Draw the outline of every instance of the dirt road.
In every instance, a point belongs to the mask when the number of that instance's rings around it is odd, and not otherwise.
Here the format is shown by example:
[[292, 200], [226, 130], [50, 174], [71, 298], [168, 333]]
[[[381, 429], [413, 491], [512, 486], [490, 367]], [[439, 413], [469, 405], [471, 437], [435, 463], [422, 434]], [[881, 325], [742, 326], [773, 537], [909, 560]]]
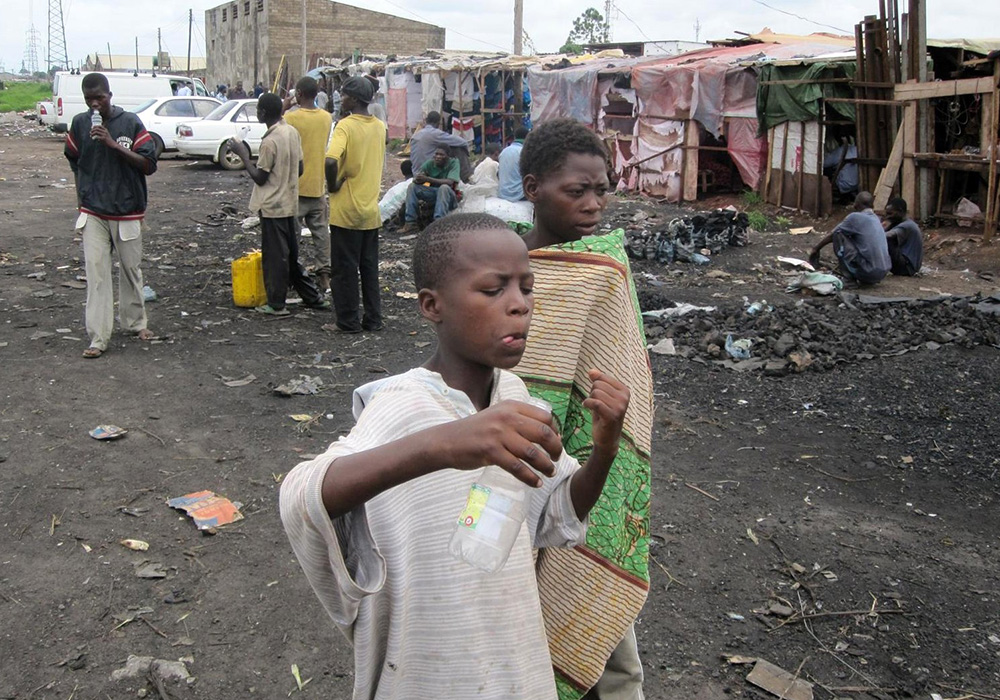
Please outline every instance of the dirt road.
[[[349, 337], [326, 330], [331, 314], [298, 310], [288, 318], [268, 319], [231, 305], [228, 261], [257, 245], [256, 234], [241, 230], [251, 183], [243, 173], [225, 173], [206, 163], [166, 158], [151, 180], [144, 277], [160, 298], [148, 306], [153, 344], [118, 335], [104, 358], [84, 361], [82, 251], [72, 232], [75, 199], [58, 138], [40, 132], [0, 136], [0, 654], [0, 698], [157, 698], [157, 682], [148, 674], [112, 681], [130, 654], [184, 662], [195, 682], [167, 681], [162, 688], [172, 698], [351, 697], [352, 651], [331, 627], [297, 566], [279, 523], [276, 492], [283, 473], [351, 428], [350, 393], [357, 384], [419, 364], [432, 348], [433, 336], [414, 314], [408, 263], [411, 242], [385, 233], [382, 248], [386, 331]], [[686, 301], [720, 309], [649, 327], [653, 336], [674, 337], [689, 357], [652, 355], [657, 390], [651, 590], [637, 630], [651, 700], [775, 697], [747, 683], [748, 664], [728, 663], [724, 656], [761, 657], [812, 683], [817, 698], [996, 697], [1000, 688], [1000, 511], [997, 316], [938, 304], [854, 308], [836, 300], [815, 302], [809, 315], [796, 308], [773, 258], [780, 254], [802, 256], [814, 237], [770, 234], [716, 256], [709, 268], [636, 264], [647, 306]], [[890, 297], [990, 291], [995, 265], [960, 235], [933, 239], [929, 277], [891, 281], [881, 290]], [[703, 335], [746, 330], [769, 352], [784, 332], [800, 345], [832, 343], [831, 359], [801, 373], [725, 370], [702, 342]], [[241, 503], [245, 519], [206, 537], [165, 500], [206, 488]], [[903, 315], [910, 330], [892, 352], [855, 352], [850, 342], [873, 343], [867, 333], [892, 337]], [[283, 399], [271, 389], [303, 374], [323, 380], [318, 394]], [[747, 325], [742, 296], [776, 304], [773, 323]], [[614, 203], [611, 218], [627, 222], [638, 208], [666, 217], [674, 214], [650, 203]], [[97, 442], [87, 432], [104, 423], [130, 430], [121, 441]], [[148, 552], [131, 551], [118, 543], [127, 537], [149, 542]], [[932, 331], [963, 328], [934, 342]], [[291, 665], [308, 684], [298, 692]], [[254, 376], [241, 387], [223, 383]]]

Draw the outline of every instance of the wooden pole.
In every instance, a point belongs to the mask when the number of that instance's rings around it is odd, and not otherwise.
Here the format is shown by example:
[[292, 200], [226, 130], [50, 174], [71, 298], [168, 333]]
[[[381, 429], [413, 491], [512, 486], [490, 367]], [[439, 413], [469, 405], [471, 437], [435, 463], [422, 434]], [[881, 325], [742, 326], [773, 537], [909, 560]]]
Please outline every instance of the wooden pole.
[[514, 0], [514, 32], [513, 51], [514, 55], [519, 56], [523, 54], [523, 0]]
[[[191, 64], [191, 48], [192, 38], [193, 16], [193, 10], [189, 8], [189, 25], [186, 68], [187, 74], [190, 78]], [[195, 94], [193, 90], [191, 94]]]
[[823, 160], [825, 145], [823, 120], [825, 120], [825, 104], [821, 99], [820, 108], [820, 114], [821, 120], [817, 124], [817, 152], [815, 178], [815, 210], [814, 215], [818, 217], [822, 214], [822, 184], [824, 180], [823, 175]]
[[801, 211], [802, 205], [804, 168], [807, 145], [806, 130], [807, 122], [800, 122], [801, 126], [801, 138], [799, 152], [799, 156], [797, 166], [798, 170], [796, 178], [797, 182], [796, 185], [797, 189], [796, 196], [796, 208]]
[[987, 200], [983, 239], [984, 243], [989, 243], [997, 229], [998, 209], [998, 203], [996, 195], [998, 189], [997, 176], [997, 168], [998, 148], [1000, 148], [1000, 139], [998, 139], [998, 121], [1000, 121], [1000, 59], [996, 59], [994, 65], [992, 103], [988, 156], [990, 161]]
[[775, 129], [773, 126], [768, 133], [768, 147], [764, 185], [763, 196], [765, 202], [767, 201], [770, 193], [770, 184], [772, 173], [772, 163], [774, 148]]
[[787, 158], [788, 130], [790, 122], [786, 121], [783, 125], [784, 132], [783, 135], [783, 142], [781, 156], [781, 162], [779, 174], [777, 204], [779, 207], [783, 205], [784, 181], [785, 177], [785, 166]]

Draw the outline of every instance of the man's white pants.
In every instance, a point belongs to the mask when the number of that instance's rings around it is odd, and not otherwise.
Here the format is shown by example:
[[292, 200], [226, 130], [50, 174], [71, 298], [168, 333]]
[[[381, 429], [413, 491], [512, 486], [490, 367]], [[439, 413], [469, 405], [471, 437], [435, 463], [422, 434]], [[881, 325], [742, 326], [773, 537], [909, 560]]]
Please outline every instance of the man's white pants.
[[86, 317], [86, 328], [91, 341], [90, 346], [105, 351], [109, 345], [114, 325], [113, 266], [112, 249], [117, 251], [120, 265], [119, 276], [119, 311], [121, 326], [127, 331], [138, 332], [146, 328], [147, 322], [142, 292], [143, 282], [140, 266], [142, 255], [141, 222], [105, 220], [93, 215], [86, 215], [86, 220], [82, 228], [82, 234], [87, 282]]

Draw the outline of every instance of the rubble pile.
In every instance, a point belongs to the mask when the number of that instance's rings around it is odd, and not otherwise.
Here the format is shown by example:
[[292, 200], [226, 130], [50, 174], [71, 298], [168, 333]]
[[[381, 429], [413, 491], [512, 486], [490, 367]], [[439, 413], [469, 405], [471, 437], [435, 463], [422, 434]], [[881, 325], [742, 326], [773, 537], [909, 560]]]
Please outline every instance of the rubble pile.
[[668, 264], [676, 261], [705, 264], [709, 261], [707, 256], [717, 254], [729, 246], [741, 247], [749, 244], [749, 223], [747, 214], [730, 209], [721, 209], [710, 212], [703, 212], [690, 217], [673, 218], [663, 229], [656, 231], [636, 229], [626, 231], [626, 242], [628, 254], [635, 259], [654, 260], [662, 264]]
[[[989, 297], [951, 297], [928, 300], [887, 300], [845, 293], [839, 301], [812, 299], [749, 313], [747, 308], [722, 307], [713, 312], [697, 311], [680, 317], [646, 318], [646, 334], [651, 345], [669, 337], [676, 354], [702, 362], [715, 362], [735, 370], [764, 370], [766, 374], [781, 375], [791, 372], [826, 371], [839, 364], [899, 355], [916, 350], [935, 350], [950, 342], [965, 347], [1000, 344], [1000, 294]], [[727, 338], [731, 347], [736, 340], [749, 340], [749, 359], [739, 359], [727, 350]]]

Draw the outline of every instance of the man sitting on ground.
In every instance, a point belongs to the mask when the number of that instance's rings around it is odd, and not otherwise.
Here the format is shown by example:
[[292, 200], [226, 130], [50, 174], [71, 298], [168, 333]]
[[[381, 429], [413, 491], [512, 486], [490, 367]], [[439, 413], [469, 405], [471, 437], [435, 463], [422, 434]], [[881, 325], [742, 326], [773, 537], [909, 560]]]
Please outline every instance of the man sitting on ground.
[[843, 274], [863, 285], [873, 285], [881, 281], [892, 267], [885, 232], [879, 220], [872, 210], [873, 198], [870, 192], [860, 192], [855, 199], [854, 210], [833, 231], [818, 242], [811, 252], [809, 262], [815, 266], [819, 265], [821, 249], [831, 243]]
[[515, 140], [500, 153], [499, 160], [499, 197], [512, 202], [520, 201], [525, 198], [520, 167], [521, 152], [524, 141], [528, 134], [528, 130], [522, 126], [517, 128], [515, 132]]
[[400, 233], [416, 230], [418, 215], [418, 200], [434, 202], [434, 212], [433, 219], [437, 220], [445, 216], [456, 208], [458, 203], [454, 188], [459, 181], [459, 164], [457, 159], [449, 157], [444, 147], [440, 147], [435, 150], [433, 158], [425, 162], [416, 173], [407, 190], [405, 216], [406, 222]]
[[891, 271], [894, 275], [913, 276], [918, 273], [922, 265], [922, 234], [917, 224], [907, 214], [908, 206], [906, 200], [899, 198], [893, 198], [887, 204], [883, 221], [883, 226], [886, 230], [886, 235], [889, 255], [892, 264]]
[[[468, 163], [468, 144], [462, 137], [444, 131], [440, 128], [442, 121], [440, 113], [433, 111], [427, 114], [424, 127], [412, 135], [409, 144], [411, 161], [414, 167], [418, 168], [424, 163], [432, 158], [436, 149], [443, 146], [449, 155], [458, 159], [461, 173], [464, 165]], [[472, 170], [469, 164], [467, 175], [471, 175]]]

